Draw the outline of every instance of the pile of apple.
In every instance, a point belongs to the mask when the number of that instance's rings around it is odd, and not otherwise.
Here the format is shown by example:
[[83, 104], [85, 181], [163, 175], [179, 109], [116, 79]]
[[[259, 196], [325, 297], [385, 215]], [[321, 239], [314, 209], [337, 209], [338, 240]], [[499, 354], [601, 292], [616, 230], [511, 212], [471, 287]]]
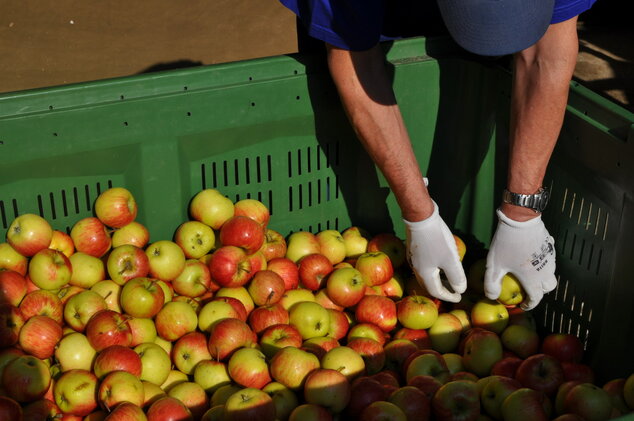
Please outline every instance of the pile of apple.
[[[370, 235], [358, 227], [314, 233], [301, 231], [285, 236], [269, 228], [270, 212], [262, 202], [250, 199], [233, 202], [215, 189], [201, 190], [189, 203], [190, 219], [176, 227], [173, 239], [150, 242], [149, 230], [136, 220], [138, 206], [129, 190], [117, 187], [101, 193], [94, 203], [94, 216], [78, 220], [68, 234], [54, 229], [44, 218], [31, 214], [20, 215], [12, 222], [0, 247], [0, 421], [65, 420], [113, 421], [256, 420], [439, 420], [607, 420], [634, 410], [634, 373], [597, 386], [592, 369], [583, 362], [583, 344], [572, 334], [551, 334], [540, 337], [531, 314], [518, 307], [525, 294], [517, 280], [507, 274], [499, 300], [487, 300], [481, 291], [485, 260], [474, 258], [467, 268], [469, 287], [461, 303], [451, 304], [430, 298], [417, 282], [408, 265], [403, 241], [390, 232]], [[464, 242], [455, 235], [460, 258], [467, 252]]]

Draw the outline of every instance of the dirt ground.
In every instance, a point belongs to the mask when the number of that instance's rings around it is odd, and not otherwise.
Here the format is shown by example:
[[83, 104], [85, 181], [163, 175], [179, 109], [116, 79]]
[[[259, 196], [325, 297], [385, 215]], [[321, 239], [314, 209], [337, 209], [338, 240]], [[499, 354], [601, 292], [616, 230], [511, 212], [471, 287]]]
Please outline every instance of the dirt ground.
[[[0, 93], [137, 74], [150, 70], [219, 63], [296, 52], [297, 44], [294, 15], [275, 0], [190, 0], [186, 1], [158, 0], [148, 2], [77, 0], [2, 0], [0, 7]], [[575, 78], [597, 92], [634, 111], [634, 31], [627, 21], [624, 6], [612, 0], [598, 0], [593, 9], [582, 16], [579, 24], [580, 52]]]

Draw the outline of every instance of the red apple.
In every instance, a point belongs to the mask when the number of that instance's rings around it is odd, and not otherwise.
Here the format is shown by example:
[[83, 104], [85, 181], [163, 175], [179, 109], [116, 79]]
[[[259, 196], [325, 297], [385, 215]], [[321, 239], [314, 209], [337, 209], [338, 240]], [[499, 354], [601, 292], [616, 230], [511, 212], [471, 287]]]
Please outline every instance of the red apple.
[[268, 262], [276, 258], [284, 258], [286, 254], [287, 247], [286, 240], [282, 234], [277, 231], [270, 229], [266, 229], [264, 243], [260, 249], [265, 258]]
[[267, 266], [267, 270], [270, 270], [278, 274], [283, 280], [287, 291], [297, 288], [299, 284], [299, 270], [297, 264], [291, 260], [285, 257], [277, 257], [268, 261]]
[[101, 310], [92, 316], [86, 326], [85, 333], [92, 347], [98, 352], [110, 346], [115, 345], [129, 346], [132, 339], [132, 334], [125, 316], [111, 310]]
[[271, 305], [277, 303], [282, 297], [285, 291], [285, 287], [283, 279], [275, 272], [268, 270], [261, 270], [255, 273], [248, 286], [247, 289], [256, 306]]
[[4, 420], [8, 421], [13, 420], [23, 420], [23, 412], [22, 408], [19, 403], [12, 399], [8, 397], [4, 396], [0, 396], [0, 420]]
[[314, 370], [320, 368], [320, 363], [315, 355], [292, 346], [288, 346], [276, 352], [270, 361], [270, 369], [271, 377], [276, 381], [295, 391], [299, 390], [303, 387], [308, 374]]
[[192, 306], [185, 302], [171, 301], [164, 305], [156, 315], [154, 319], [158, 335], [162, 338], [168, 341], [174, 341], [188, 333], [195, 331], [198, 325], [198, 317]]
[[326, 285], [328, 296], [332, 299], [334, 303], [343, 307], [351, 307], [359, 303], [365, 294], [366, 286], [362, 274], [357, 269], [350, 267], [343, 267], [334, 270], [327, 279]]
[[565, 412], [573, 413], [580, 416], [585, 420], [591, 421], [608, 420], [612, 412], [612, 403], [609, 394], [601, 388], [591, 383], [581, 383], [574, 386], [569, 390], [564, 399], [564, 408]]
[[37, 315], [47, 316], [58, 322], [61, 326], [64, 318], [63, 314], [65, 310], [64, 306], [59, 297], [51, 291], [43, 290], [33, 290], [35, 291], [28, 292], [22, 300], [19, 307], [25, 319], [26, 320]]
[[209, 409], [210, 401], [204, 389], [197, 383], [189, 381], [185, 381], [180, 383], [169, 389], [168, 396], [173, 397], [178, 399], [191, 411], [192, 415], [195, 420], [200, 420], [206, 410]]
[[129, 402], [122, 402], [114, 407], [114, 409], [105, 417], [104, 421], [146, 421], [147, 418], [141, 407], [133, 403]]
[[5, 304], [0, 304], [0, 346], [2, 348], [14, 345], [18, 342], [20, 332], [25, 322], [24, 317], [20, 309], [9, 304], [3, 303]]
[[27, 286], [25, 277], [16, 271], [0, 268], [0, 303], [8, 303], [17, 308], [27, 292]]
[[385, 332], [390, 332], [397, 325], [397, 307], [392, 299], [382, 296], [374, 296], [366, 295], [357, 305], [355, 311], [355, 318], [360, 323], [372, 323], [378, 326]]
[[133, 221], [137, 215], [137, 204], [131, 192], [123, 187], [114, 187], [108, 189], [100, 194], [95, 201], [94, 208], [97, 218], [106, 225], [110, 227], [117, 228], [123, 227]]
[[385, 400], [388, 398], [389, 394], [380, 382], [367, 376], [364, 376], [357, 379], [351, 384], [350, 397], [349, 403], [344, 412], [351, 418], [356, 419], [361, 414], [363, 410], [373, 402]]
[[344, 312], [337, 310], [331, 309], [327, 309], [330, 316], [330, 327], [327, 336], [337, 340], [343, 339], [348, 334], [350, 323], [348, 317]]
[[169, 396], [163, 396], [152, 403], [148, 409], [146, 414], [147, 416], [147, 421], [194, 421], [191, 411], [179, 400]]
[[250, 198], [237, 201], [234, 205], [234, 216], [243, 216], [248, 217], [254, 220], [264, 227], [269, 223], [270, 217], [270, 212], [266, 205], [260, 201], [255, 199], [248, 199]]
[[444, 383], [437, 378], [430, 375], [416, 375], [407, 381], [407, 385], [415, 387], [422, 391], [427, 397], [431, 400], [437, 391]]
[[207, 338], [203, 333], [195, 331], [187, 334], [178, 339], [174, 344], [172, 350], [172, 359], [177, 369], [186, 374], [189, 375], [193, 373], [197, 363], [204, 360], [211, 360], [211, 355], [208, 349], [207, 342]]
[[491, 375], [505, 376], [506, 377], [514, 378], [516, 373], [517, 369], [523, 360], [521, 358], [514, 356], [509, 356], [503, 358], [499, 360], [492, 366], [490, 374]]
[[29, 278], [38, 288], [50, 290], [58, 289], [69, 283], [72, 273], [72, 266], [69, 259], [62, 253], [58, 251], [46, 248], [39, 251], [32, 257], [29, 263]]
[[246, 321], [250, 314], [254, 310], [248, 311], [245, 305], [240, 299], [233, 296], [226, 296], [218, 295], [213, 297], [211, 301], [221, 301], [232, 306], [237, 314], [236, 318], [238, 318], [243, 321]]
[[589, 365], [581, 363], [565, 362], [561, 363], [563, 369], [565, 381], [573, 380], [577, 380], [586, 383], [594, 383], [595, 379], [594, 370]]
[[481, 403], [483, 411], [494, 419], [502, 419], [502, 409], [501, 409], [503, 401], [513, 392], [521, 388], [521, 384], [516, 380], [509, 377], [492, 375], [488, 380], [480, 392]]
[[244, 387], [251, 387], [260, 389], [272, 380], [269, 374], [269, 367], [266, 360], [266, 356], [259, 350], [255, 348], [240, 348], [233, 353], [230, 357], [227, 364], [228, 373], [233, 381]]
[[[46, 398], [42, 398], [28, 404], [23, 407], [23, 421], [53, 420], [64, 417], [64, 415], [54, 402]], [[18, 418], [6, 418], [9, 420], [20, 419]], [[0, 419], [2, 419], [1, 415]]]
[[572, 334], [560, 333], [554, 333], [544, 336], [541, 347], [541, 352], [545, 354], [553, 356], [561, 362], [569, 362], [578, 363], [582, 361], [584, 349], [583, 344], [579, 338]]
[[397, 316], [399, 321], [404, 327], [412, 329], [428, 329], [433, 325], [438, 317], [438, 309], [434, 302], [428, 297], [421, 295], [409, 295], [397, 302]]
[[259, 335], [261, 333], [270, 326], [278, 324], [289, 324], [289, 316], [288, 311], [283, 308], [279, 303], [272, 304], [274, 305], [263, 306], [255, 308], [249, 315], [248, 322], [255, 333]]
[[368, 286], [374, 286], [381, 285], [389, 281], [392, 277], [394, 273], [392, 263], [388, 255], [380, 251], [368, 252], [361, 255], [356, 259], [355, 267], [362, 275], [364, 280]]
[[441, 386], [432, 398], [432, 408], [436, 421], [476, 420], [480, 414], [480, 400], [477, 387], [475, 383], [467, 380], [451, 381]]
[[501, 408], [502, 416], [504, 420], [531, 421], [545, 421], [550, 419], [545, 407], [547, 399], [543, 392], [527, 388], [521, 388], [516, 390], [506, 397], [503, 402]]
[[54, 320], [46, 316], [34, 316], [27, 320], [20, 331], [19, 336], [19, 343], [21, 348], [26, 352], [38, 358], [43, 359], [49, 358], [53, 355], [56, 345], [62, 337], [62, 327]]
[[264, 243], [265, 235], [265, 228], [256, 221], [248, 217], [239, 215], [232, 217], [225, 222], [220, 229], [219, 236], [220, 241], [223, 246], [233, 246], [242, 248], [247, 254], [251, 254], [259, 250]]
[[302, 344], [301, 349], [312, 353], [316, 356], [321, 360], [326, 353], [332, 349], [340, 346], [341, 344], [335, 339], [331, 337], [327, 337], [316, 337], [304, 340]]
[[523, 325], [509, 325], [501, 333], [500, 338], [505, 349], [510, 350], [519, 357], [523, 359], [535, 354], [539, 351], [540, 339], [537, 332]]
[[376, 401], [367, 406], [361, 413], [360, 418], [365, 421], [379, 421], [383, 420], [400, 421], [406, 421], [407, 417], [401, 408], [394, 404], [388, 401]]
[[386, 369], [392, 370], [398, 372], [402, 372], [404, 361], [412, 354], [418, 350], [418, 348], [412, 341], [405, 339], [394, 339], [384, 345], [384, 349], [386, 356], [386, 360], [385, 365]]
[[[409, 340], [415, 344], [419, 349], [431, 349], [432, 345], [430, 337], [427, 329], [411, 329], [403, 327], [397, 330], [392, 336], [393, 339], [405, 339]], [[398, 306], [397, 309], [398, 312]]]
[[318, 368], [310, 373], [307, 377], [304, 386], [304, 397], [307, 403], [315, 404], [324, 407], [333, 413], [339, 413], [343, 411], [347, 405], [350, 398], [351, 386], [346, 377], [337, 370]]
[[244, 250], [238, 247], [228, 245], [218, 248], [212, 255], [209, 262], [209, 267], [212, 278], [215, 282], [224, 287], [236, 287], [245, 285], [251, 279], [254, 274], [247, 254]]
[[116, 247], [109, 253], [106, 265], [110, 279], [120, 285], [124, 284], [129, 280], [134, 278], [147, 276], [149, 272], [149, 260], [143, 249], [133, 245], [125, 244]]
[[558, 388], [564, 381], [564, 373], [560, 362], [552, 356], [545, 354], [536, 354], [527, 358], [521, 363], [517, 369], [515, 377], [523, 386], [542, 392], [549, 396], [553, 396], [556, 392]]
[[378, 342], [372, 339], [366, 338], [356, 338], [348, 341], [347, 346], [357, 352], [363, 359], [365, 363], [366, 372], [369, 376], [377, 373], [383, 369], [385, 364], [386, 358], [385, 352], [382, 345]]
[[83, 252], [95, 257], [102, 257], [110, 249], [112, 242], [107, 228], [97, 217], [87, 217], [76, 222], [71, 229], [70, 235], [77, 251]]
[[298, 262], [299, 278], [301, 283], [304, 287], [313, 291], [316, 291], [326, 286], [326, 278], [333, 270], [333, 265], [327, 257], [320, 253], [313, 253], [302, 257]]
[[12, 248], [20, 254], [27, 257], [33, 256], [39, 251], [48, 248], [52, 238], [53, 230], [48, 222], [40, 216], [33, 214], [24, 214], [15, 218], [11, 223], [6, 233], [7, 242]]
[[28, 355], [23, 355], [14, 359], [5, 366], [2, 372], [2, 384], [9, 397], [19, 402], [23, 403], [32, 402], [41, 398], [45, 395], [49, 388], [51, 381], [51, 375], [46, 363], [36, 357]]
[[228, 318], [219, 321], [212, 326], [209, 337], [208, 344], [208, 348], [212, 358], [220, 361], [225, 360], [236, 350], [242, 347], [250, 347], [257, 342], [257, 337], [247, 324], [239, 319]]
[[287, 324], [276, 324], [268, 327], [261, 332], [259, 342], [260, 347], [262, 351], [268, 358], [272, 358], [280, 350], [286, 347], [291, 346], [299, 349], [302, 346], [303, 342], [301, 335], [297, 329], [291, 325]]
[[388, 401], [399, 407], [405, 414], [408, 420], [415, 420], [426, 421], [429, 419], [431, 410], [431, 401], [421, 390], [413, 386], [403, 386], [392, 392], [388, 398]]
[[406, 262], [406, 251], [404, 242], [394, 234], [390, 233], [381, 233], [374, 236], [368, 241], [367, 248], [367, 252], [374, 252], [381, 251], [388, 255], [394, 268], [399, 268]]
[[140, 356], [132, 349], [121, 345], [112, 345], [102, 350], [97, 356], [94, 361], [94, 364], [92, 369], [95, 375], [100, 379], [102, 379], [111, 372], [120, 370], [125, 371], [134, 375], [140, 378], [142, 371], [142, 364]]

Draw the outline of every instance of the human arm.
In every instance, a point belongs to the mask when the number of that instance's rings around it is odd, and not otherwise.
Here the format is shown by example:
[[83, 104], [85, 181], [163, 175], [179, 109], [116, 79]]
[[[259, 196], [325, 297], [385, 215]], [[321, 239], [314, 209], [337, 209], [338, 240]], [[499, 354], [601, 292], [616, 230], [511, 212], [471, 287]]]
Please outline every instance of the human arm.
[[[507, 189], [514, 193], [534, 194], [541, 188], [548, 163], [561, 129], [568, 97], [569, 85], [575, 67], [578, 47], [575, 17], [563, 22], [550, 25], [544, 36], [534, 45], [514, 55], [514, 70], [511, 109], [510, 150]], [[531, 309], [539, 303], [544, 293], [556, 287], [555, 268], [555, 256], [552, 239], [541, 221], [540, 215], [526, 208], [505, 203], [500, 206], [499, 224], [493, 239], [488, 257], [485, 278], [485, 294], [493, 300], [500, 295], [502, 277], [508, 272], [515, 273], [526, 291], [528, 296], [523, 304], [524, 309]]]
[[[439, 216], [438, 209], [428, 193], [388, 76], [383, 53], [378, 45], [366, 51], [349, 51], [327, 44], [328, 62], [330, 71], [349, 119], [362, 145], [387, 179], [406, 221], [408, 252], [413, 269], [418, 279], [434, 297], [457, 302], [466, 287], [466, 278], [459, 259], [455, 242], [449, 229]], [[454, 291], [449, 291], [440, 283], [440, 268], [444, 271]]]

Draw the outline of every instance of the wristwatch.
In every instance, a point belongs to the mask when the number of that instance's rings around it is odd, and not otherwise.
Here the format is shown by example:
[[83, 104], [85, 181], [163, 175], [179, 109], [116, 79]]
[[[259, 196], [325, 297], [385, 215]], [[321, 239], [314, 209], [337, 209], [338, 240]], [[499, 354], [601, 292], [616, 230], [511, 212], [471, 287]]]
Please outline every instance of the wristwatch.
[[550, 194], [546, 188], [540, 188], [538, 192], [534, 194], [520, 194], [511, 192], [505, 189], [503, 193], [503, 202], [532, 209], [537, 213], [541, 213], [546, 208]]

